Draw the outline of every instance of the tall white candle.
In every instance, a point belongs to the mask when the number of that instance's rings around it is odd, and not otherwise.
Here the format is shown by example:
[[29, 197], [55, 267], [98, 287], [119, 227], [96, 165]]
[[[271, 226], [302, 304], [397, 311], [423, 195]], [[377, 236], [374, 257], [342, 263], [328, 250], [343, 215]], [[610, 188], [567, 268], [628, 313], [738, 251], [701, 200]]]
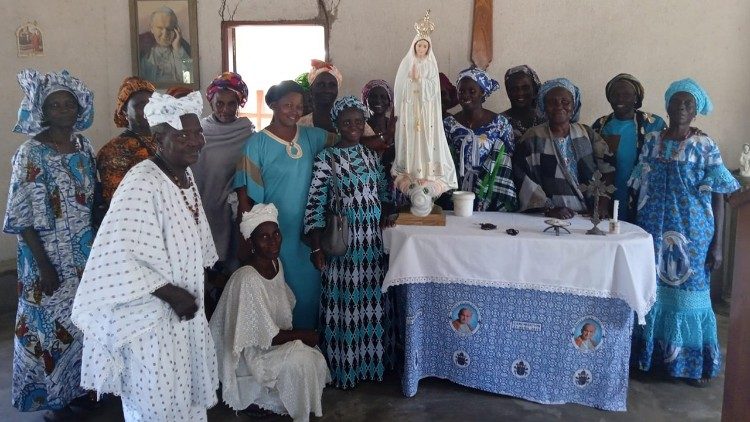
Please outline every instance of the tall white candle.
[[618, 221], [619, 202], [619, 200], [614, 200], [613, 211], [612, 221]]

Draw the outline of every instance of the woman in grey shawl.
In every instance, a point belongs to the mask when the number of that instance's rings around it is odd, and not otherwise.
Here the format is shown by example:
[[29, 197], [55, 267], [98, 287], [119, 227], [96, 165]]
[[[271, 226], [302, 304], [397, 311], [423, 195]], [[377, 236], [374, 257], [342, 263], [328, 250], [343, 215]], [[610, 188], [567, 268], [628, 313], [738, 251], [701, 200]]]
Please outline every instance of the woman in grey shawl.
[[236, 164], [245, 143], [254, 132], [254, 125], [245, 117], [238, 117], [238, 111], [245, 103], [248, 97], [248, 89], [240, 75], [233, 72], [224, 72], [212, 81], [205, 92], [213, 113], [201, 121], [206, 143], [197, 162], [191, 166], [215, 243], [219, 260], [207, 273], [208, 293], [206, 297], [206, 310], [209, 318], [217, 302], [224, 285], [233, 271], [239, 267], [236, 250], [237, 241], [236, 230], [228, 198], [233, 191], [232, 185]]

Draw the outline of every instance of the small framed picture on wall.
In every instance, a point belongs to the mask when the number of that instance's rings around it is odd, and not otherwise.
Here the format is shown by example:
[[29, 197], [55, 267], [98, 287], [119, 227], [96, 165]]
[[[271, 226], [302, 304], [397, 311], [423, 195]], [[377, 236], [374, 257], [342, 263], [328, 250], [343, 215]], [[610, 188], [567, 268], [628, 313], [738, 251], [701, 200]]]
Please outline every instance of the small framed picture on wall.
[[197, 0], [130, 0], [131, 41], [133, 74], [153, 82], [157, 88], [164, 89], [175, 86], [187, 86], [194, 90], [199, 89], [199, 73], [197, 27]]
[[17, 53], [18, 57], [25, 57], [44, 56], [44, 47], [42, 31], [37, 25], [36, 23], [27, 22], [16, 29]]

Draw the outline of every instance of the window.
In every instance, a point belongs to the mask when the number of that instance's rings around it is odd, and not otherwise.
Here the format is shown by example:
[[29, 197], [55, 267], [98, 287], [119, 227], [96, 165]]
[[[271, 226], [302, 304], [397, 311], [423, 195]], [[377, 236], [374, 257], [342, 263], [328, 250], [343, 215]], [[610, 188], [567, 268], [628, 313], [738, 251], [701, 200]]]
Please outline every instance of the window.
[[289, 79], [293, 80], [302, 73], [309, 71], [311, 59], [326, 59], [326, 32], [324, 26], [313, 22], [301, 23], [235, 22], [222, 22], [223, 68], [240, 74], [248, 86], [249, 96], [247, 103], [240, 111], [240, 115], [248, 117], [259, 131], [271, 122], [272, 112], [266, 105], [264, 99], [266, 90], [271, 86], [283, 80]]

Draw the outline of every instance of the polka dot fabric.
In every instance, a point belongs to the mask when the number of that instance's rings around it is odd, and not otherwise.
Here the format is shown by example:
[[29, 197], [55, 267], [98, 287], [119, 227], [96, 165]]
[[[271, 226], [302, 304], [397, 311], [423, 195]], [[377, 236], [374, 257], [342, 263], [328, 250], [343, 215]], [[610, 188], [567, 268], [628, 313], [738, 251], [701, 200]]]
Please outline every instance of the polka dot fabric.
[[[133, 167], [125, 177], [115, 194], [108, 212], [99, 230], [74, 303], [72, 320], [85, 334], [82, 368], [81, 385], [101, 393], [111, 393], [122, 396], [126, 420], [205, 420], [205, 409], [215, 404], [218, 385], [215, 351], [203, 308], [204, 267], [213, 265], [217, 257], [208, 224], [202, 212], [197, 226], [184, 201], [180, 191], [152, 161], [146, 160]], [[150, 293], [169, 283], [184, 288], [194, 295], [200, 308], [191, 321], [180, 321], [169, 305]]]

